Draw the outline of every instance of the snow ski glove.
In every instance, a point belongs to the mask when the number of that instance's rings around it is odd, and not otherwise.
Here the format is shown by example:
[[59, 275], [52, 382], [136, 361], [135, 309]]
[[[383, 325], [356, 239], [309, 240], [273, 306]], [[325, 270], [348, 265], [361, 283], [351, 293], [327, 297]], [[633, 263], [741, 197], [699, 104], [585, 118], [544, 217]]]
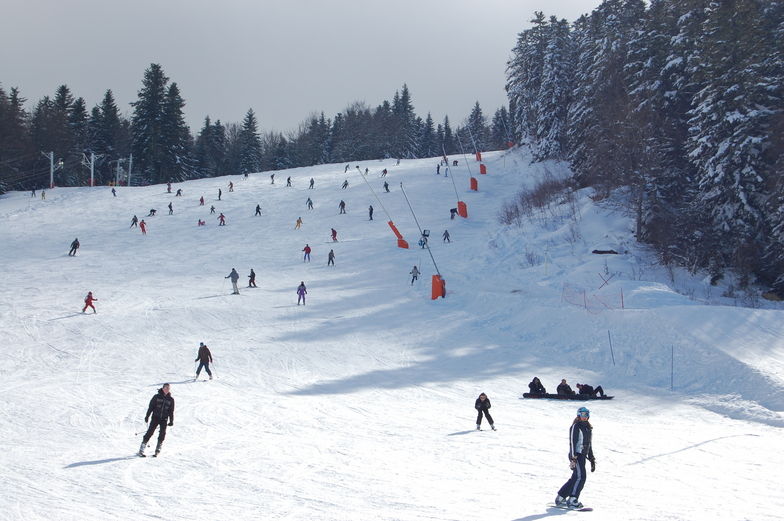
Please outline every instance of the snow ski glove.
[[591, 459], [590, 462], [590, 471], [595, 473], [596, 465], [595, 459]]
[[577, 465], [577, 461], [574, 459], [570, 459], [569, 467], [572, 471], [573, 470], [575, 469]]
[[145, 419], [145, 423], [148, 423], [149, 421], [149, 416], [146, 416]]

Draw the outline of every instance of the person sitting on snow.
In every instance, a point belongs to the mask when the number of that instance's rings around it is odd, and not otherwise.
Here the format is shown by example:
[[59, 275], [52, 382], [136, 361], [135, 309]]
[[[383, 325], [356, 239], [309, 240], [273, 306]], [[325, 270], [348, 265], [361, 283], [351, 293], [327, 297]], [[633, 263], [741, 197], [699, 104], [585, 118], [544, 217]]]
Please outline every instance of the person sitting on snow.
[[557, 390], [557, 394], [560, 395], [574, 395], [575, 393], [572, 389], [568, 384], [566, 380], [567, 379], [562, 379], [561, 383], [558, 385]]
[[583, 395], [588, 395], [594, 397], [599, 396], [604, 398], [605, 394], [602, 387], [598, 385], [595, 389], [591, 385], [575, 383], [578, 390], [578, 394]]

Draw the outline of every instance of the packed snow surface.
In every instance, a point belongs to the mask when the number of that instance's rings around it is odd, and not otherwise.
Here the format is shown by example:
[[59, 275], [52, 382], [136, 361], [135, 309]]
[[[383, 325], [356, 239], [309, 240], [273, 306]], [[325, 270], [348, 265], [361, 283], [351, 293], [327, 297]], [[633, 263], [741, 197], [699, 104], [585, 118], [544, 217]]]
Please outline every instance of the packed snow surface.
[[[474, 158], [456, 157], [460, 164], [436, 176], [437, 159], [371, 161], [278, 171], [273, 185], [268, 172], [179, 183], [129, 188], [57, 188], [46, 191], [46, 200], [16, 191], [0, 197], [0, 315], [4, 339], [0, 363], [1, 389], [0, 519], [33, 520], [267, 519], [272, 520], [520, 520], [590, 516], [597, 520], [780, 520], [784, 508], [781, 477], [784, 466], [784, 318], [781, 307], [733, 287], [729, 275], [716, 287], [696, 275], [660, 266], [651, 252], [633, 241], [633, 220], [624, 212], [623, 193], [597, 202], [584, 190], [571, 200], [558, 200], [509, 226], [498, 223], [503, 206], [520, 190], [569, 173], [562, 163], [532, 163], [526, 150], [485, 153], [486, 176]], [[521, 399], [534, 375], [553, 393], [558, 382], [601, 384], [614, 400], [589, 402], [597, 463], [580, 498], [594, 513], [568, 512], [547, 507], [569, 475], [567, 434], [579, 402]], [[177, 405], [160, 458], [136, 458], [148, 402], [163, 382], [170, 382]], [[474, 401], [481, 391], [488, 394], [498, 431], [476, 431]], [[199, 341], [212, 349], [215, 380], [194, 379]], [[430, 300], [435, 264], [446, 282], [446, 298]], [[430, 231], [430, 253], [417, 245], [420, 234], [400, 183], [421, 226]], [[227, 275], [234, 266], [240, 273], [240, 295], [232, 295]], [[94, 293], [98, 314], [80, 313], [86, 292]], [[468, 219], [449, 216], [458, 199], [467, 203]], [[393, 221], [411, 247], [399, 248], [387, 220]], [[306, 306], [297, 306], [296, 289], [303, 280], [308, 290]], [[147, 235], [129, 226], [133, 214], [147, 222]], [[251, 267], [257, 272], [258, 289], [245, 288]], [[67, 256], [69, 244], [77, 236], [82, 244], [75, 257]], [[412, 286], [409, 273], [416, 264], [423, 273]], [[306, 243], [313, 249], [311, 263], [302, 262]], [[478, 178], [478, 192], [469, 191], [469, 177]], [[335, 267], [326, 265], [330, 248], [336, 253]], [[346, 201], [347, 215], [338, 214], [339, 200]], [[217, 226], [222, 211], [228, 224]], [[441, 240], [448, 228], [452, 243]]]

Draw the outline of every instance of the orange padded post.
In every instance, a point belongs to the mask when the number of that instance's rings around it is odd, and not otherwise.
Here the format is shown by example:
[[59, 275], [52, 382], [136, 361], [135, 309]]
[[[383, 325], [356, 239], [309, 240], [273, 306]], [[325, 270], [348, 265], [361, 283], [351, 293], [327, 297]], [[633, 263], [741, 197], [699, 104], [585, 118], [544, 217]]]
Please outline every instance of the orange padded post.
[[466, 218], [468, 217], [467, 207], [466, 203], [462, 202], [463, 201], [458, 201], [458, 213], [461, 217]]
[[486, 165], [482, 163], [481, 165], [480, 163], [480, 174], [486, 175], [487, 174], [487, 170]]
[[470, 189], [474, 191], [478, 191], [478, 182], [476, 178], [472, 177], [470, 179]]
[[409, 247], [408, 243], [404, 239], [392, 221], [388, 221], [388, 224], [397, 238], [397, 246], [401, 248], [408, 249]]
[[483, 161], [482, 160], [481, 156], [481, 152], [477, 151], [476, 154], [476, 160], [479, 162]]
[[434, 300], [440, 297], [445, 298], [446, 289], [445, 288], [445, 280], [439, 275], [436, 274], [432, 276], [431, 287], [431, 299]]

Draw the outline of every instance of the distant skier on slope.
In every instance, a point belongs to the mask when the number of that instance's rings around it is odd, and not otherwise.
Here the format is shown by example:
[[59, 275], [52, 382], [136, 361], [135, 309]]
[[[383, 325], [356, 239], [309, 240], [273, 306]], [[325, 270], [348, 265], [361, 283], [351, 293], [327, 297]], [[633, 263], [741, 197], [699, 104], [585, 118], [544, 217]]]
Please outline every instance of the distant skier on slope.
[[478, 412], [476, 423], [476, 430], [481, 430], [481, 424], [483, 415], [485, 416], [491, 426], [492, 430], [496, 430], [493, 419], [488, 410], [492, 407], [489, 399], [485, 393], [481, 393], [475, 402], [475, 408]]
[[448, 231], [446, 229], [442, 235], [443, 239], [443, 242], [451, 242], [450, 235]]
[[132, 218], [130, 227], [128, 228], [136, 227], [138, 224], [138, 219], [136, 215], [135, 214]]
[[249, 277], [248, 275], [249, 281], [248, 288], [256, 288], [257, 286], [255, 281], [256, 277], [256, 275], [253, 269], [251, 267], [250, 273]]
[[175, 405], [174, 400], [170, 393], [170, 383], [165, 383], [152, 398], [149, 403], [145, 418], [145, 423], [149, 422], [149, 426], [143, 438], [138, 454], [141, 457], [145, 457], [144, 451], [156, 428], [159, 428], [158, 440], [154, 456], [156, 456], [160, 453], [161, 447], [166, 435], [167, 421], [168, 419], [168, 426], [173, 426], [174, 411]]
[[314, 178], [311, 178], [309, 184], [309, 189], [313, 189], [314, 187]]
[[80, 245], [78, 238], [75, 238], [72, 242], [70, 246], [69, 256], [74, 256], [76, 255], [76, 251], [79, 249]]
[[346, 210], [345, 209], [346, 205], [345, 201], [341, 200], [339, 204], [339, 214], [346, 214]]
[[385, 181], [383, 185], [384, 188], [386, 193], [388, 193], [390, 192], [389, 187], [389, 185], [387, 181]]
[[416, 265], [414, 265], [412, 271], [411, 269], [410, 273], [412, 276], [411, 282], [411, 286], [417, 279], [418, 281], [418, 275], [421, 273]]
[[341, 186], [342, 189], [347, 189], [349, 185], [347, 178]]
[[261, 208], [259, 204], [257, 204], [255, 211], [254, 217], [255, 216], [261, 216]]
[[333, 250], [332, 249], [329, 251], [328, 258], [328, 266], [330, 265], [334, 266], [335, 255]]
[[303, 219], [302, 221], [301, 217], [298, 217], [295, 224], [295, 228], [293, 229], [300, 229], [302, 224], [303, 224]]
[[232, 269], [229, 275], [224, 278], [232, 279], [231, 280], [233, 288], [233, 294], [234, 294], [238, 295], [239, 293], [238, 289], [237, 282], [239, 278], [239, 275], [235, 268], [232, 268]]
[[374, 210], [372, 205], [369, 205], [368, 211], [369, 213], [369, 220], [373, 221], [373, 212]]
[[143, 218], [139, 223], [139, 227], [143, 235], [146, 235], [146, 224]]
[[559, 490], [555, 499], [556, 506], [565, 506], [571, 508], [583, 508], [583, 504], [579, 501], [579, 497], [586, 481], [586, 460], [590, 461], [590, 469], [593, 473], [596, 467], [595, 460], [592, 450], [592, 427], [589, 421], [590, 413], [586, 407], [580, 407], [575, 418], [572, 423], [569, 433], [570, 443], [569, 462], [572, 473], [571, 477]]
[[168, 205], [169, 213], [169, 215], [173, 215], [173, 205], [171, 201]]
[[90, 290], [84, 300], [85, 305], [84, 306], [81, 313], [85, 313], [88, 307], [92, 308], [94, 313], [97, 313], [97, 311], [93, 304], [93, 302], [99, 300], [95, 298], [94, 298], [92, 293]]
[[291, 181], [291, 176], [288, 176], [287, 179], [286, 185], [287, 187], [291, 187], [292, 186]]
[[310, 254], [312, 250], [308, 244], [302, 249], [303, 253], [304, 251], [303, 262], [310, 262]]
[[308, 197], [306, 202], [306, 206], [308, 210], [313, 210], [313, 203], [310, 197]]
[[225, 215], [222, 213], [221, 212], [217, 219], [219, 220], [219, 226], [224, 226], [226, 225], [225, 220]]
[[333, 241], [333, 242], [337, 242], [337, 231], [333, 228], [331, 228], [331, 237]]
[[209, 376], [210, 381], [212, 378], [212, 374], [209, 365], [213, 361], [211, 353], [208, 347], [201, 341], [198, 352], [197, 357], [193, 362], [199, 361], [200, 363], [198, 367], [196, 372], [196, 376], [194, 380], [198, 379], [198, 378], [203, 367]]
[[304, 306], [305, 304], [305, 296], [307, 293], [306, 287], [303, 280], [301, 282], [297, 289], [298, 300], [297, 305], [300, 305], [300, 301]]

